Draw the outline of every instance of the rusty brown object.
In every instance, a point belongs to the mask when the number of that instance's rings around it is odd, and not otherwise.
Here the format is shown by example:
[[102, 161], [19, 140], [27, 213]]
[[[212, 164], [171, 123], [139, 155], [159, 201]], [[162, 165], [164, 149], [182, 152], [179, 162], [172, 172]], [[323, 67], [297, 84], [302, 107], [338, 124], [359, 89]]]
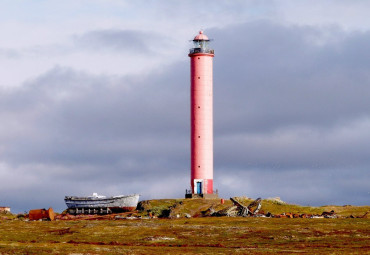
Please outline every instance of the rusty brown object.
[[286, 213], [287, 218], [293, 218], [293, 214], [291, 213]]
[[53, 209], [51, 208], [47, 209], [49, 210], [43, 209], [38, 209], [30, 210], [29, 213], [29, 220], [42, 220], [44, 219], [53, 221], [55, 219], [55, 215]]
[[274, 218], [287, 218], [287, 215], [283, 214], [279, 214], [281, 215], [275, 215]]

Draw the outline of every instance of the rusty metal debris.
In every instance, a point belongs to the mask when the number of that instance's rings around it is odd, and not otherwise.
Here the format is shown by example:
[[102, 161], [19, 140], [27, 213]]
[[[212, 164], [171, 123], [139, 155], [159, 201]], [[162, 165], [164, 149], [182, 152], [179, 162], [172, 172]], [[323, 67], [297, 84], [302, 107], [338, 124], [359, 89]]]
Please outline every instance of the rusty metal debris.
[[240, 202], [235, 199], [237, 198], [231, 198], [229, 199], [233, 202], [234, 206], [229, 209], [226, 213], [227, 216], [232, 216], [230, 217], [236, 216], [240, 216], [244, 217], [257, 215], [262, 205], [261, 202], [261, 198], [258, 198], [252, 202], [247, 206], [244, 205]]
[[55, 215], [53, 209], [51, 208], [47, 209], [49, 210], [43, 209], [38, 209], [30, 210], [29, 213], [29, 220], [49, 220], [53, 221], [55, 219]]
[[266, 214], [265, 217], [276, 218], [313, 218], [311, 219], [318, 218], [338, 218], [338, 215], [335, 214], [334, 210], [333, 210], [329, 212], [324, 212], [321, 214], [307, 214], [289, 213], [285, 213], [274, 215], [270, 213]]

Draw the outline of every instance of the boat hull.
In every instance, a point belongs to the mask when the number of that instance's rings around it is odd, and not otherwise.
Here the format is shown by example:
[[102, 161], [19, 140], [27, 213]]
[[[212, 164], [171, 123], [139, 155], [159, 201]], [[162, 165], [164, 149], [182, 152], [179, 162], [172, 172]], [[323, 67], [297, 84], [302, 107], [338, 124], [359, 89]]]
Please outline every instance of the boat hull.
[[136, 209], [139, 199], [139, 194], [135, 194], [131, 195], [125, 195], [110, 197], [103, 197], [105, 198], [97, 197], [87, 197], [65, 196], [65, 202], [69, 210], [70, 209], [77, 209], [74, 211], [80, 211], [81, 209], [94, 211], [102, 209], [112, 211], [132, 211]]

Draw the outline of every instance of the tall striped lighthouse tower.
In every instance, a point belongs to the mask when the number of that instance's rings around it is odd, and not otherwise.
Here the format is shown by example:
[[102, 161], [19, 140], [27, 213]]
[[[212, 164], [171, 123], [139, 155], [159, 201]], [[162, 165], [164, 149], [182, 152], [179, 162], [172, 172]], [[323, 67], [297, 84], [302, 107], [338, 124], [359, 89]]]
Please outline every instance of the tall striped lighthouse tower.
[[193, 48], [190, 49], [189, 55], [191, 63], [191, 191], [187, 191], [186, 197], [195, 197], [212, 198], [217, 196], [213, 191], [213, 64], [214, 50], [209, 48], [209, 39], [201, 30], [198, 35], [193, 39]]

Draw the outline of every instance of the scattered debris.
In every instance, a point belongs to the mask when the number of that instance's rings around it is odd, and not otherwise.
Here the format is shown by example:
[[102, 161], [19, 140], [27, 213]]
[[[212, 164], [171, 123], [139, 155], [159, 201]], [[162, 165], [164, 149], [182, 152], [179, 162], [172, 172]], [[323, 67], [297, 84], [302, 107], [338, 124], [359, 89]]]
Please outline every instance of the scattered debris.
[[234, 198], [230, 198], [230, 199], [234, 204], [235, 205], [228, 210], [226, 215], [230, 217], [237, 216], [247, 217], [248, 216], [252, 216], [256, 215], [259, 211], [261, 207], [261, 198], [258, 198], [251, 203], [247, 206], [245, 206]]
[[[147, 201], [140, 202], [138, 208], [142, 209], [139, 211], [102, 215], [97, 214], [91, 215], [71, 215], [66, 211], [55, 216], [52, 208], [31, 210], [28, 215], [24, 214], [6, 216], [7, 212], [2, 215], [5, 220], [36, 220], [114, 220], [127, 220], [142, 219], [165, 218], [178, 218], [207, 217], [211, 216], [246, 217], [281, 218], [287, 218], [291, 219], [298, 218], [310, 218], [314, 219], [327, 218], [369, 218], [370, 212], [362, 211], [361, 214], [356, 214], [348, 216], [343, 216], [343, 212], [338, 215], [332, 209], [337, 207], [326, 206], [325, 208], [331, 208], [323, 212], [316, 209], [311, 211], [304, 207], [300, 208], [295, 206], [286, 205], [282, 206], [275, 206], [270, 202], [266, 202], [263, 207], [266, 211], [261, 210], [262, 206], [261, 197], [249, 203], [244, 201], [241, 197], [229, 198], [234, 205], [230, 206], [231, 203], [223, 204], [219, 201], [215, 203], [199, 201], [194, 200], [196, 207], [192, 203], [190, 208], [188, 204], [176, 200], [172, 200], [152, 205]], [[273, 198], [278, 202], [281, 198]], [[317, 214], [308, 214], [307, 212], [313, 212]], [[267, 210], [271, 210], [269, 213]]]
[[267, 217], [280, 218], [338, 218], [338, 217], [335, 213], [333, 209], [332, 211], [328, 212], [324, 212], [320, 215], [304, 214], [303, 214], [283, 213], [279, 215], [273, 215], [271, 214]]
[[[262, 205], [260, 197], [250, 203], [248, 206], [243, 205], [238, 199], [234, 197], [229, 199], [235, 204], [233, 206], [219, 211], [212, 214], [212, 216], [219, 216], [238, 217], [236, 216], [243, 217], [255, 217], [278, 218], [338, 218], [338, 217], [333, 210], [329, 212], [324, 212], [318, 215], [306, 214], [292, 213], [288, 212], [280, 214], [275, 215], [269, 212], [265, 213], [261, 210]], [[280, 198], [275, 198], [275, 200], [280, 202], [285, 203], [280, 200]], [[367, 217], [367, 213], [365, 215], [360, 217]]]
[[337, 218], [337, 216], [335, 214], [334, 210], [329, 211], [331, 212], [323, 212], [321, 216], [323, 216], [325, 218]]

